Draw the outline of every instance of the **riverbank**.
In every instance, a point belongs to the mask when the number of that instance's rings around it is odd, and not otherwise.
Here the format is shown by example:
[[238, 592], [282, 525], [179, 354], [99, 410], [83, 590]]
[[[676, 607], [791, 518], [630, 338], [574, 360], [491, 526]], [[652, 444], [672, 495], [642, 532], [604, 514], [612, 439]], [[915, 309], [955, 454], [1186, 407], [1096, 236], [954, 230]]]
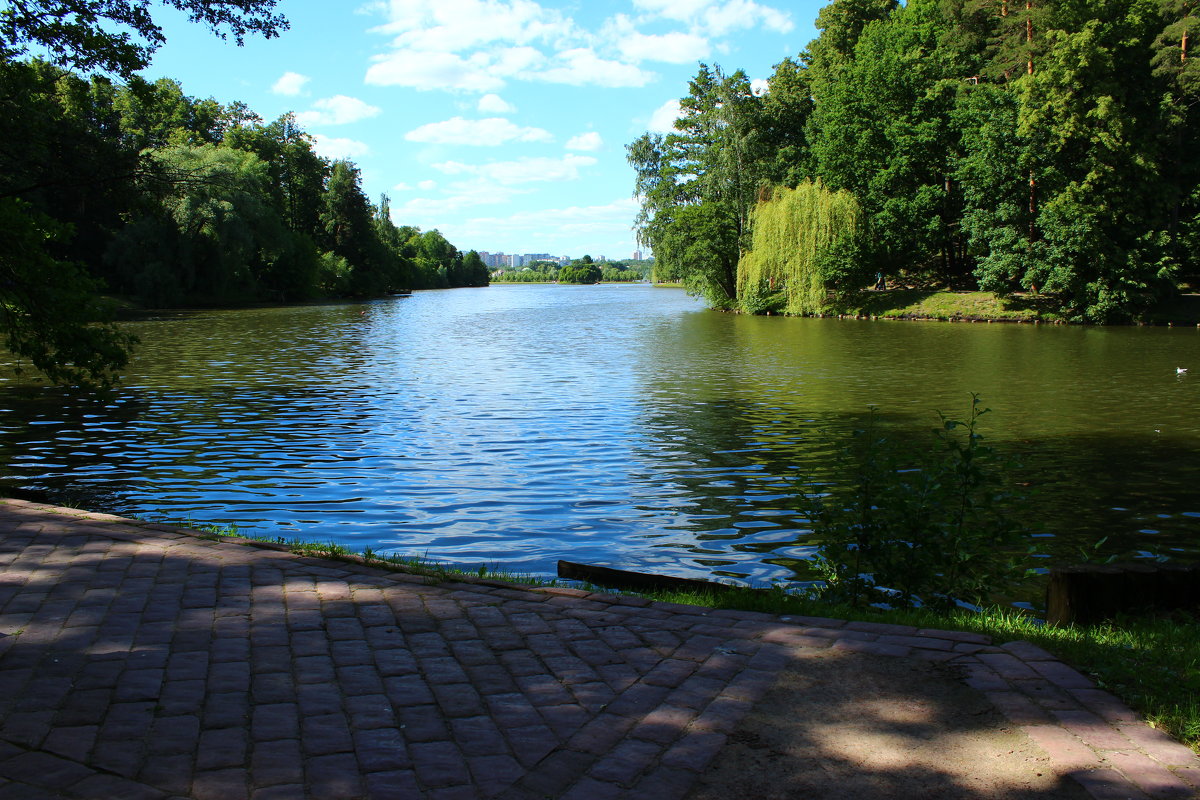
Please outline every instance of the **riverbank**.
[[[764, 782], [763, 797], [788, 795], [798, 779], [806, 796], [833, 796], [851, 780], [862, 800], [936, 795], [950, 798], [1187, 796], [1197, 789], [1200, 761], [1078, 673], [1026, 642], [993, 643], [978, 634], [706, 608], [560, 587], [533, 589], [467, 579], [440, 582], [362, 564], [246, 547], [164, 525], [13, 501], [0, 503], [0, 673], [12, 690], [0, 699], [0, 771], [11, 794], [64, 797], [277, 796], [331, 800], [355, 797], [728, 797], [742, 793], [748, 779]], [[793, 753], [814, 766], [795, 775]], [[755, 762], [752, 776], [737, 766]]]
[[[863, 293], [857, 301], [831, 310], [833, 316], [844, 315], [880, 319], [1063, 324], [1067, 320], [1054, 310], [1054, 303], [1047, 296], [1021, 292], [1002, 299], [989, 292], [898, 288]], [[1200, 294], [1185, 294], [1164, 303], [1135, 320], [1132, 324], [1191, 327], [1200, 326]]]
[[[674, 604], [777, 615], [840, 620], [962, 632], [986, 637], [993, 641], [1027, 641], [1071, 665], [1130, 706], [1152, 725], [1200, 753], [1200, 620], [1184, 612], [1157, 617], [1125, 617], [1104, 624], [1085, 626], [1048, 626], [1032, 616], [1003, 608], [945, 613], [922, 609], [894, 610], [829, 603], [814, 597], [773, 590], [767, 591], [730, 587], [716, 591], [690, 590], [627, 592], [623, 594]], [[526, 588], [550, 588], [565, 585], [556, 580], [543, 580], [480, 568], [471, 572], [413, 557], [380, 557], [369, 550], [359, 554], [332, 543], [265, 541], [239, 535], [235, 530], [211, 526], [205, 529], [217, 540], [334, 559], [426, 576], [437, 581], [454, 580], [496, 585], [516, 584]], [[614, 588], [569, 581], [566, 585], [604, 592]]]

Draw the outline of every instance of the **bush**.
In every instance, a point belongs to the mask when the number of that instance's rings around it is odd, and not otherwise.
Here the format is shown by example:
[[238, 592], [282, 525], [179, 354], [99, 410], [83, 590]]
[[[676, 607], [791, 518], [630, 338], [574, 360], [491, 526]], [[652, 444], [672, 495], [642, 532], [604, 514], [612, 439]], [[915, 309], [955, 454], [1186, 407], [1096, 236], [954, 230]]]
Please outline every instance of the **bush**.
[[1001, 476], [1010, 465], [982, 443], [978, 422], [990, 409], [982, 408], [977, 395], [972, 395], [969, 417], [963, 422], [939, 413], [941, 426], [933, 431], [934, 445], [923, 453], [896, 445], [880, 432], [874, 409], [866, 428], [855, 432], [855, 442], [842, 453], [843, 471], [852, 478], [840, 484], [812, 487], [804, 493], [806, 509], [819, 545], [817, 567], [825, 581], [822, 596], [854, 605], [877, 602], [904, 607], [924, 605], [948, 609], [961, 602], [977, 604], [1023, 574], [1014, 555], [1026, 534], [1011, 522], [1004, 509], [1017, 499], [1004, 490]]

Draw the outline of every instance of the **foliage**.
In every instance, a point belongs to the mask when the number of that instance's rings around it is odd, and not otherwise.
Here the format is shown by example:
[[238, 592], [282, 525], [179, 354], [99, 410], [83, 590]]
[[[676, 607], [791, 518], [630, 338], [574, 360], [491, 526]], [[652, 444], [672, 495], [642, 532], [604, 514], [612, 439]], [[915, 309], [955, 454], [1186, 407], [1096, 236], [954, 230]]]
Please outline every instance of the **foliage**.
[[65, 229], [17, 198], [0, 198], [0, 325], [6, 347], [18, 357], [28, 359], [33, 366], [55, 382], [88, 386], [105, 386], [112, 383], [127, 360], [127, 350], [134, 340], [111, 323], [112, 311], [96, 294], [96, 285], [82, 270], [68, 262], [57, 260], [48, 254], [48, 244], [65, 235]]
[[[82, 70], [102, 69], [127, 77], [148, 65], [151, 56], [165, 41], [161, 28], [153, 21], [149, 0], [9, 0], [7, 8], [0, 12], [0, 57], [10, 59], [25, 54], [32, 43], [52, 55], [56, 63]], [[271, 13], [278, 0], [161, 0], [165, 4], [186, 13], [190, 21], [202, 23], [223, 39], [229, 32], [240, 46], [248, 33], [257, 33], [271, 39], [289, 26], [281, 15]]]
[[855, 230], [859, 211], [857, 201], [848, 191], [832, 192], [821, 184], [805, 181], [795, 189], [779, 188], [757, 206], [752, 215], [753, 237], [750, 250], [744, 254], [738, 266], [738, 289], [743, 309], [752, 313], [770, 308], [774, 303], [758, 300], [765, 287], [768, 294], [777, 290], [783, 295], [783, 311], [792, 314], [816, 313], [824, 308], [830, 291], [865, 283], [861, 276], [839, 269], [843, 262], [839, 255], [854, 247]]
[[749, 220], [764, 163], [758, 155], [764, 148], [758, 124], [761, 101], [751, 90], [748, 78], [741, 70], [729, 75], [702, 64], [690, 87], [690, 94], [680, 99], [681, 115], [674, 125], [678, 132], [666, 135], [646, 134], [628, 146], [628, 159], [637, 174], [635, 191], [643, 203], [635, 224], [639, 241], [655, 250], [655, 280], [681, 280], [691, 292], [704, 297], [716, 308], [734, 308], [737, 300], [737, 263], [749, 229]]
[[818, 567], [826, 579], [825, 596], [854, 605], [881, 602], [902, 606], [921, 605], [947, 608], [959, 602], [979, 604], [1005, 583], [1017, 578], [1013, 551], [1025, 536], [1006, 515], [1004, 505], [1012, 499], [1002, 486], [999, 459], [978, 431], [979, 419], [988, 412], [972, 394], [969, 416], [961, 421], [939, 414], [941, 422], [929, 451], [899, 450], [880, 429], [874, 410], [866, 428], [855, 433], [856, 443], [842, 455], [852, 479], [839, 485], [809, 487], [805, 494], [815, 539], [819, 544]]
[[593, 262], [590, 256], [585, 256], [581, 259], [573, 261], [568, 265], [559, 269], [558, 278], [559, 283], [592, 284], [598, 283], [602, 277], [602, 268]]
[[[702, 65], [681, 104], [675, 133], [641, 136], [628, 147], [641, 209], [637, 222], [640, 239], [658, 255], [654, 279], [682, 282], [719, 309], [776, 310], [781, 304], [770, 277], [749, 275], [730, 286], [730, 264], [754, 262], [753, 199], [814, 182], [852, 194], [859, 208], [854, 246], [842, 248], [836, 261], [851, 287], [879, 273], [900, 284], [990, 291], [1003, 298], [1025, 291], [1045, 299], [1059, 318], [1100, 324], [1142, 318], [1188, 285], [1200, 286], [1200, 62], [1194, 54], [1200, 23], [1195, 0], [1135, 0], [1123, 3], [1039, 0], [1016, 4], [978, 0], [833, 0], [817, 17], [820, 34], [799, 57], [778, 63], [764, 94], [748, 92], [738, 73]], [[783, 309], [814, 308], [819, 291], [812, 284], [810, 302], [783, 301]]]

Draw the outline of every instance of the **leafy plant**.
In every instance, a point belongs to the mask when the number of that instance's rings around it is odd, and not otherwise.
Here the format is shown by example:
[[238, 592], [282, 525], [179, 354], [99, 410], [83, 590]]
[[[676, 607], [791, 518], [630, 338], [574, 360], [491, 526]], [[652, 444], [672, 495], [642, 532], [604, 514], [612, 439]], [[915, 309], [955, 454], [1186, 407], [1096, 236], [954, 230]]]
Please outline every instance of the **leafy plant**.
[[855, 442], [841, 454], [845, 482], [808, 488], [803, 497], [819, 548], [817, 566], [825, 582], [823, 597], [853, 605], [880, 602], [903, 607], [924, 605], [948, 609], [962, 602], [977, 604], [1021, 574], [1013, 554], [1026, 534], [1003, 512], [1015, 499], [1004, 487], [1002, 477], [1008, 464], [983, 442], [978, 422], [990, 410], [982, 407], [978, 395], [972, 394], [969, 414], [965, 420], [952, 419], [939, 411], [940, 427], [934, 430], [932, 447], [918, 451], [893, 443], [879, 428], [877, 413], [872, 410], [867, 428], [855, 432]]

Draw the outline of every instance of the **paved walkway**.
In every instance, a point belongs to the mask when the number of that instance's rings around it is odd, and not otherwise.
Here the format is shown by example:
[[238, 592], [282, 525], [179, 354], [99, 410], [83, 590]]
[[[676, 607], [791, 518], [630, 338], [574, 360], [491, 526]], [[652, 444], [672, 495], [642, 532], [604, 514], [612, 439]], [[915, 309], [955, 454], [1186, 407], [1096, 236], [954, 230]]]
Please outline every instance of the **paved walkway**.
[[1200, 758], [1143, 722], [1080, 674], [1024, 642], [995, 647], [976, 635], [873, 624], [702, 609], [561, 589], [530, 591], [480, 583], [427, 584], [424, 578], [212, 540], [169, 527], [12, 500], [0, 502], [0, 799], [277, 798], [580, 798], [683, 798], [740, 720], [799, 649], [826, 648], [963, 663], [971, 683], [1050, 755], [1054, 768], [1077, 779], [1095, 798], [1192, 797], [1200, 795]]

